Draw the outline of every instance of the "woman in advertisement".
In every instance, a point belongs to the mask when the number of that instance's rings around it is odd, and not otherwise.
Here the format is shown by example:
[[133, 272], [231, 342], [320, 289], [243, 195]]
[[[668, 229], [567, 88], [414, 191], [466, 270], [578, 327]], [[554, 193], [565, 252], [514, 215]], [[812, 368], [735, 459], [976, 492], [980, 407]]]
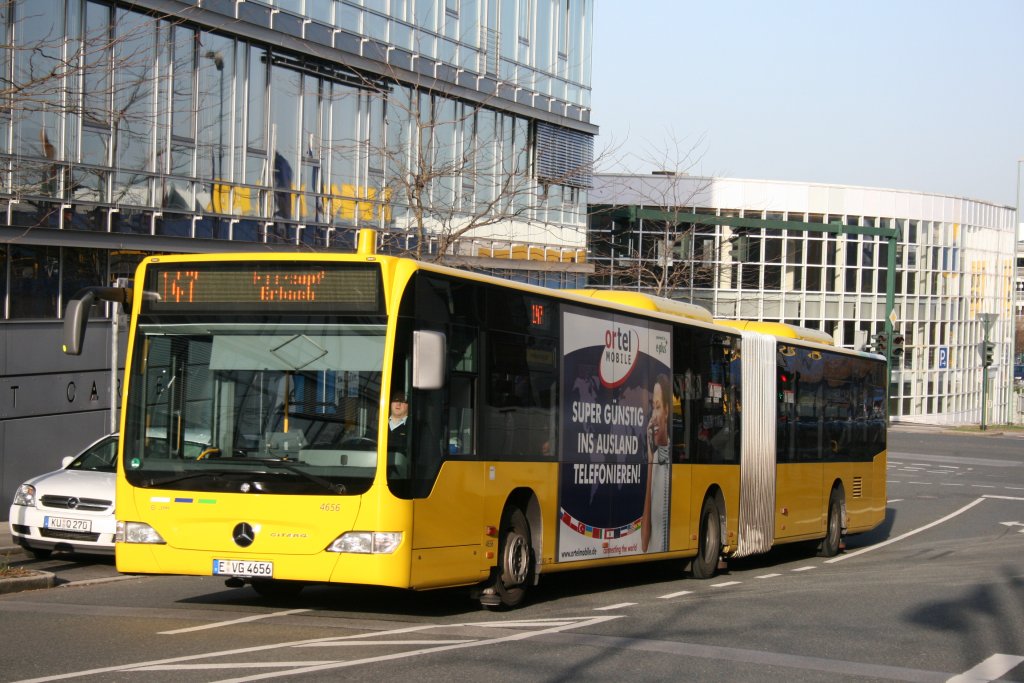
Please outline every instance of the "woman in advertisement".
[[671, 391], [668, 377], [662, 373], [657, 378], [652, 389], [651, 400], [651, 414], [647, 429], [647, 482], [641, 530], [642, 548], [644, 552], [662, 552], [666, 550], [668, 529], [667, 517], [669, 512], [671, 447], [669, 425], [669, 417], [671, 409]]

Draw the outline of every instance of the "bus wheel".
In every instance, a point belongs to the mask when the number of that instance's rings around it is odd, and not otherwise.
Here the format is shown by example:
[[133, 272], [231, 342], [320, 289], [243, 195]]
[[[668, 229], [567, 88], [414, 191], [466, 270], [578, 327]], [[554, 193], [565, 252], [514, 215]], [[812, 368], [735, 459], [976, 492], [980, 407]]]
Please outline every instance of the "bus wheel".
[[700, 579], [708, 579], [713, 577], [717, 570], [722, 548], [721, 539], [721, 520], [717, 505], [712, 498], [708, 497], [704, 501], [700, 517], [700, 526], [698, 555], [691, 561], [691, 571], [694, 577]]
[[491, 579], [480, 595], [481, 604], [488, 609], [512, 608], [521, 604], [525, 597], [528, 584], [532, 575], [532, 550], [529, 525], [523, 512], [514, 507], [502, 526], [498, 566], [493, 571]]
[[263, 598], [276, 600], [285, 599], [291, 599], [297, 597], [305, 584], [297, 581], [293, 581], [265, 579], [251, 581], [252, 588]]
[[826, 535], [818, 547], [818, 555], [822, 557], [832, 557], [838, 554], [840, 548], [842, 528], [842, 498], [838, 489], [833, 489], [829, 500]]

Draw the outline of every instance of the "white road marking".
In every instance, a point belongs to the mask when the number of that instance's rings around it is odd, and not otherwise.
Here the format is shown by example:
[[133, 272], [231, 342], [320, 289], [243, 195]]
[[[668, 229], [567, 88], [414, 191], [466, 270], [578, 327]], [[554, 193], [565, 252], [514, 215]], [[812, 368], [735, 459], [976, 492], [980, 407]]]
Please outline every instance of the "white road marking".
[[773, 578], [781, 576], [781, 574], [779, 573], [772, 573], [768, 574], [762, 575], [755, 577], [757, 579], [764, 579]]
[[314, 660], [306, 662], [290, 661], [274, 662], [240, 662], [196, 664], [163, 664], [131, 669], [133, 671], [144, 671], [148, 672], [163, 671], [181, 671], [226, 669], [235, 670], [247, 668], [291, 668], [297, 666], [306, 666], [322, 664], [325, 660]]
[[475, 628], [499, 628], [503, 629], [512, 628], [520, 629], [541, 628], [549, 628], [553, 626], [569, 626], [578, 622], [580, 618], [567, 617], [565, 618], [546, 618], [517, 621], [506, 621], [482, 622], [471, 624]]
[[981, 485], [975, 484], [970, 486], [973, 488], [979, 488], [992, 489], [997, 488], [996, 486], [992, 485]]
[[816, 566], [803, 566], [805, 567], [801, 567], [790, 570], [793, 572], [801, 572], [811, 570], [813, 570], [817, 568]]
[[887, 500], [887, 503], [892, 503], [901, 502], [905, 499], [891, 499]]
[[710, 588], [715, 589], [727, 587], [737, 585], [741, 583], [740, 581], [728, 581], [726, 582], [719, 583], [708, 586]]
[[994, 654], [984, 661], [960, 675], [949, 678], [946, 683], [980, 683], [998, 679], [1024, 661], [1024, 657], [1020, 656], [1003, 654]]
[[314, 643], [302, 646], [303, 647], [325, 647], [381, 645], [434, 645], [455, 644], [476, 642], [476, 639], [439, 640], [420, 639], [418, 640], [386, 640], [338, 641]]
[[621, 603], [595, 608], [594, 607], [595, 611], [605, 611], [618, 609], [635, 605], [638, 603], [630, 602], [625, 602]]
[[[535, 630], [467, 643], [459, 643], [347, 661], [328, 661], [311, 663], [300, 661], [285, 670], [253, 675], [229, 680], [236, 682], [266, 679], [399, 659], [436, 652], [525, 640], [533, 637], [561, 632], [576, 627], [583, 628], [621, 617], [617, 616], [597, 616], [566, 620], [539, 620], [541, 628]], [[505, 628], [515, 628], [508, 622], [491, 622], [487, 623], [468, 623], [451, 625], [439, 624], [420, 625], [388, 631], [372, 632], [345, 637], [329, 637], [280, 643], [204, 653], [123, 665], [98, 668], [24, 680], [17, 683], [43, 683], [105, 673], [121, 673], [218, 657], [224, 657], [296, 647], [310, 646], [330, 641], [364, 639], [452, 626], [472, 627], [491, 626]], [[238, 668], [238, 666], [224, 667], [218, 663], [209, 663], [205, 668]], [[527, 622], [512, 622], [512, 624], [522, 624]]]
[[692, 591], [680, 591], [660, 596], [659, 595], [659, 599], [670, 599], [687, 595], [692, 593]]
[[825, 561], [826, 564], [834, 563], [878, 549], [897, 542], [950, 520], [963, 513], [984, 501], [988, 496], [984, 496], [975, 500], [956, 511], [940, 519], [934, 521], [928, 524], [877, 544], [844, 554], [835, 557]]
[[199, 626], [183, 628], [169, 631], [159, 632], [160, 635], [171, 635], [223, 627], [275, 617], [285, 616], [310, 611], [310, 609], [296, 609], [286, 611], [255, 615], [222, 622], [218, 622]]

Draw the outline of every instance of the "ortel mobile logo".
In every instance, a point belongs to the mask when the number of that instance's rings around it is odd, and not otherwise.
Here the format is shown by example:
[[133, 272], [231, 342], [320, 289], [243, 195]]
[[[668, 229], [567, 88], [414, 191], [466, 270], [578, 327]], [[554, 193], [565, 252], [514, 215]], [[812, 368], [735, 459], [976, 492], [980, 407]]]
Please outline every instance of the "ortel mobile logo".
[[599, 367], [599, 372], [602, 385], [613, 389], [625, 382], [635, 366], [638, 358], [640, 337], [635, 328], [627, 327], [615, 327], [606, 330], [604, 336], [604, 344]]

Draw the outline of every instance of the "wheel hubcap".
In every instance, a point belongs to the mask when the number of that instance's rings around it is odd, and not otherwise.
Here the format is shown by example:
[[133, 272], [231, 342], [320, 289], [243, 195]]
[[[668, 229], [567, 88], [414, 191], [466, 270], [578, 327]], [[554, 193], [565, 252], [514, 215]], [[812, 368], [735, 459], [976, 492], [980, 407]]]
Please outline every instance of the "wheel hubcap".
[[524, 537], [517, 532], [509, 535], [507, 540], [504, 567], [504, 578], [506, 585], [512, 586], [524, 583], [527, 577], [529, 558], [527, 545]]

